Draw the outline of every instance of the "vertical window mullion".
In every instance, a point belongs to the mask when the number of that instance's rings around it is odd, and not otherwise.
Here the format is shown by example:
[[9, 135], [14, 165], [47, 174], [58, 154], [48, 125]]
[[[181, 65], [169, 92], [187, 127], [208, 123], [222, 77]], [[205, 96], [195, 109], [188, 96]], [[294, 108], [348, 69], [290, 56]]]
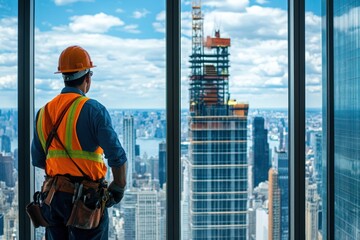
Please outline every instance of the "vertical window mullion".
[[289, 0], [288, 4], [289, 8], [288, 12], [289, 56], [289, 143], [289, 184], [290, 188], [289, 217], [289, 235], [291, 240], [300, 239], [305, 239], [305, 0]]
[[334, 53], [333, 36], [334, 38], [333, 29], [333, 7], [333, 0], [326, 0], [326, 57], [327, 55], [326, 64], [326, 68], [327, 73], [326, 84], [326, 93], [326, 130], [327, 134], [326, 141], [326, 159], [327, 163], [326, 174], [327, 181], [326, 182], [326, 198], [327, 196], [326, 205], [326, 219], [327, 223], [322, 223], [327, 225], [326, 231], [327, 239], [334, 239], [334, 172], [334, 105], [334, 63], [333, 59]]
[[33, 56], [34, 58], [34, 29], [33, 25], [34, 13], [34, 0], [19, 0], [18, 5], [18, 155], [18, 171], [19, 169], [18, 180], [19, 228], [19, 239], [34, 239], [34, 230], [28, 217], [25, 210], [26, 205], [31, 201], [34, 190], [34, 169], [31, 164], [30, 146], [33, 130], [32, 122], [33, 124], [34, 107], [33, 103], [34, 71]]
[[180, 123], [180, 41], [180, 0], [167, 0], [166, 3], [166, 110], [167, 132], [166, 140], [167, 160], [167, 173], [166, 194], [167, 200], [166, 233], [167, 239], [175, 240], [179, 240], [181, 236], [180, 221], [180, 175]]

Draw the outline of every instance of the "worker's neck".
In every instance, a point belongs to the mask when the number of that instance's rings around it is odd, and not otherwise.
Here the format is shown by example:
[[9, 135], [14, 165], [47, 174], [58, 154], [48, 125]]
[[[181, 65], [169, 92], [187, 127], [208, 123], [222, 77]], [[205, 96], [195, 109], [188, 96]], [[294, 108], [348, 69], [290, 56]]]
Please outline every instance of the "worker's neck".
[[80, 90], [85, 94], [86, 94], [86, 86], [81, 85], [77, 87], [76, 88]]
[[80, 90], [85, 94], [87, 93], [87, 84], [85, 80], [81, 85], [75, 87]]

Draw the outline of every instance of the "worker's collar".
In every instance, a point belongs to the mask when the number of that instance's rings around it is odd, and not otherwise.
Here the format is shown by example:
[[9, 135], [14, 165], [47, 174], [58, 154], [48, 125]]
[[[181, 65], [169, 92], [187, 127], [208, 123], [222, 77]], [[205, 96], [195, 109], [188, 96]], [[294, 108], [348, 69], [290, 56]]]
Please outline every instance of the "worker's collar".
[[85, 96], [85, 93], [80, 90], [80, 89], [72, 87], [64, 87], [61, 92], [62, 93], [77, 93], [81, 95]]

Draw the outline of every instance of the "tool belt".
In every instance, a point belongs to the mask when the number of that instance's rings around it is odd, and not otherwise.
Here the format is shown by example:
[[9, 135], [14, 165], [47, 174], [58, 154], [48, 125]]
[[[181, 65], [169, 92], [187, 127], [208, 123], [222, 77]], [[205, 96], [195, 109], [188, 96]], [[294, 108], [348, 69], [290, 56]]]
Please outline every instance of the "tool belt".
[[[96, 228], [99, 224], [107, 202], [109, 198], [109, 194], [107, 190], [107, 182], [103, 181], [95, 182], [87, 180], [75, 181], [69, 177], [65, 176], [57, 176], [53, 177], [46, 177], [46, 178], [41, 189], [41, 193], [38, 192], [34, 194], [34, 200], [36, 194], [41, 196], [37, 205], [41, 207], [41, 203], [50, 206], [55, 193], [58, 192], [63, 192], [73, 194], [73, 206], [71, 214], [66, 225], [82, 229], [91, 229]], [[45, 220], [38, 217], [34, 219], [29, 215], [35, 227], [40, 226], [48, 226]]]

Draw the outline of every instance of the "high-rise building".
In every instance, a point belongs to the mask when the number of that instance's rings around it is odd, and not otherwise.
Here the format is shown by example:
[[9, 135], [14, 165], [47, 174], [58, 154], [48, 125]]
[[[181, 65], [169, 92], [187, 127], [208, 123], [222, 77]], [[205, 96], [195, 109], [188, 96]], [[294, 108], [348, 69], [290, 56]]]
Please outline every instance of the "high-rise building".
[[12, 156], [10, 155], [2, 155], [0, 152], [0, 181], [4, 181], [8, 187], [14, 187], [15, 185], [15, 180], [13, 175], [14, 165], [14, 160]]
[[[333, 203], [334, 209], [334, 239], [344, 239], [351, 240], [360, 239], [360, 138], [360, 106], [359, 102], [360, 84], [359, 86], [360, 76], [359, 68], [360, 60], [360, 50], [359, 46], [360, 36], [358, 33], [359, 19], [359, 1], [347, 0], [335, 0], [332, 2], [333, 10], [333, 16], [326, 16], [334, 22], [332, 31], [333, 35], [329, 35], [327, 32], [323, 35], [332, 39], [333, 46], [326, 46], [326, 37], [323, 43], [323, 48], [326, 53], [327, 49], [333, 49], [333, 58], [327, 59], [330, 55], [324, 54], [323, 63], [324, 88], [328, 86], [327, 82], [327, 78], [331, 80], [328, 69], [333, 70], [333, 89], [323, 89], [323, 98], [325, 105], [324, 110], [328, 107], [332, 108], [333, 112], [333, 119], [329, 119], [333, 124], [333, 136], [329, 135], [327, 128], [332, 126], [327, 125], [327, 111], [324, 111], [323, 120], [323, 135], [324, 139], [333, 139], [333, 156], [327, 156], [329, 148], [324, 148], [323, 155], [327, 158], [333, 157], [334, 165], [334, 169], [331, 173], [334, 181], [333, 187], [334, 197]], [[325, 186], [328, 181], [326, 172], [322, 175], [325, 194], [322, 198], [324, 206], [326, 206], [326, 201], [331, 198], [327, 195]], [[326, 220], [329, 215], [324, 207], [323, 221], [323, 234], [324, 240], [331, 237], [326, 235]], [[333, 100], [333, 105], [329, 102], [325, 100], [330, 96]], [[324, 1], [324, 7], [328, 8], [329, 1]], [[324, 164], [323, 169], [330, 171], [328, 165]], [[330, 92], [334, 93], [329, 95]]]
[[269, 224], [268, 219], [269, 219], [267, 210], [263, 208], [259, 208], [257, 209], [256, 210], [256, 238], [253, 240], [268, 240], [272, 238], [269, 238]]
[[132, 188], [131, 190], [127, 190], [123, 200], [124, 218], [124, 235], [126, 239], [141, 240], [165, 240], [166, 233], [164, 228], [159, 225], [165, 224], [166, 218], [166, 199], [165, 192], [161, 191], [157, 191], [150, 189], [140, 189]]
[[281, 232], [280, 234], [281, 226], [281, 193], [278, 182], [278, 173], [276, 169], [272, 168], [271, 167], [268, 173], [269, 175], [269, 203], [268, 207], [269, 211], [268, 218], [269, 225], [268, 230], [268, 234], [269, 240], [280, 240], [281, 238]]
[[190, 85], [190, 103], [189, 134], [190, 144], [189, 148], [190, 194], [189, 212], [190, 226], [190, 239], [247, 239], [248, 175], [247, 144], [247, 122], [248, 104], [239, 104], [234, 100], [230, 100], [229, 87], [229, 54], [230, 38], [221, 38], [220, 31], [215, 31], [215, 37], [208, 37], [204, 43], [203, 38], [203, 19], [200, 0], [194, 0], [192, 6], [193, 13], [192, 36], [192, 53], [190, 57], [191, 68]]
[[18, 230], [17, 230], [19, 227], [19, 223], [17, 211], [19, 209], [12, 207], [11, 207], [4, 217], [4, 239], [19, 239]]
[[135, 171], [135, 162], [134, 164], [135, 159], [135, 155], [136, 135], [134, 125], [134, 120], [133, 116], [125, 116], [123, 120], [123, 141], [124, 149], [127, 155], [127, 186], [131, 188], [133, 183], [133, 179], [132, 178]]
[[256, 187], [259, 183], [268, 180], [269, 162], [269, 145], [267, 140], [268, 136], [268, 131], [264, 127], [264, 117], [255, 117], [253, 121], [253, 130], [252, 134], [253, 142], [253, 176], [254, 182], [253, 186]]
[[126, 236], [126, 240], [135, 240], [136, 238], [136, 226], [135, 228], [136, 220], [136, 215], [137, 195], [137, 191], [133, 188], [134, 189], [127, 190], [125, 193], [124, 198], [122, 202], [122, 207], [124, 214], [124, 236]]
[[137, 144], [135, 146], [135, 157], [140, 156], [140, 146], [141, 145]]
[[1, 150], [0, 152], [9, 153], [11, 153], [11, 142], [10, 137], [6, 135], [2, 135], [1, 138]]
[[159, 143], [159, 178], [160, 187], [162, 188], [164, 183], [166, 183], [166, 143], [164, 142], [160, 142], [162, 143]]
[[157, 157], [150, 157], [148, 161], [150, 171], [152, 179], [154, 180], [152, 181], [156, 181], [159, 182], [159, 158]]
[[283, 118], [282, 117], [278, 125], [279, 135], [279, 147], [278, 145], [279, 150], [283, 150], [284, 148], [284, 134], [285, 122]]
[[315, 169], [315, 173], [316, 179], [317, 179], [321, 180], [322, 162], [322, 134], [320, 133], [316, 133], [315, 136], [315, 149], [314, 153]]
[[136, 231], [136, 240], [160, 240], [160, 204], [158, 201], [158, 192], [151, 190], [143, 190], [137, 192], [137, 198], [136, 221], [136, 225], [135, 223]]
[[317, 185], [313, 183], [309, 183], [307, 180], [306, 187], [306, 215], [305, 213], [306, 219], [305, 223], [306, 225], [306, 239], [318, 240], [318, 220], [319, 202], [319, 198], [317, 194]]
[[280, 224], [281, 240], [289, 240], [289, 168], [288, 152], [275, 150], [274, 159], [274, 167], [277, 171], [278, 175], [278, 186], [280, 189]]

